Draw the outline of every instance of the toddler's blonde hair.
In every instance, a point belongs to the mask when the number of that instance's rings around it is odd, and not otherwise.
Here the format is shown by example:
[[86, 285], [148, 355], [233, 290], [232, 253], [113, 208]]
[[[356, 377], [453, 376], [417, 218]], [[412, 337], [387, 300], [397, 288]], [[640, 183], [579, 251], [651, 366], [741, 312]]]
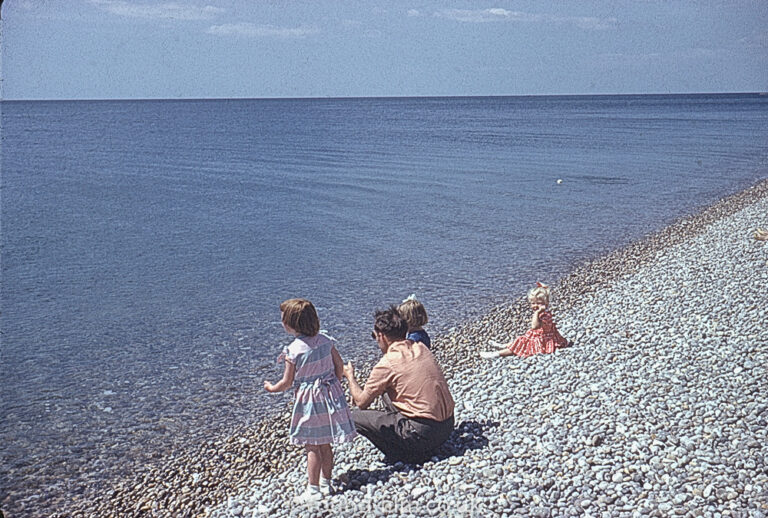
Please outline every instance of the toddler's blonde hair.
[[422, 303], [414, 299], [408, 299], [399, 305], [397, 309], [400, 314], [406, 321], [408, 323], [409, 329], [413, 329], [421, 327], [428, 323], [428, 318], [427, 313]]
[[549, 287], [541, 283], [537, 283], [537, 286], [529, 291], [528, 296], [528, 301], [531, 303], [541, 301], [547, 306], [549, 305], [550, 291]]

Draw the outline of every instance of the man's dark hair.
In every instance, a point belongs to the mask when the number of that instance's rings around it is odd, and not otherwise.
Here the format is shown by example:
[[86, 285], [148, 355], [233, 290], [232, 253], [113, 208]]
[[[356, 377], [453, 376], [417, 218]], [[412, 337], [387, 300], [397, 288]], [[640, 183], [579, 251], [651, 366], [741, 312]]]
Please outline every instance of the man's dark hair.
[[374, 316], [375, 318], [374, 329], [378, 332], [383, 334], [391, 340], [400, 340], [405, 339], [408, 329], [408, 323], [399, 313], [396, 306], [392, 305], [387, 309], [377, 311]]

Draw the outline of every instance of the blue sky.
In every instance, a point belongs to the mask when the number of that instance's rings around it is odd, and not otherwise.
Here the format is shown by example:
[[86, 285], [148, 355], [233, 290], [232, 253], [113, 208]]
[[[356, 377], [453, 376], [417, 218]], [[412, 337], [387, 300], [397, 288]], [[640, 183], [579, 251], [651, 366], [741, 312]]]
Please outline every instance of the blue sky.
[[731, 92], [768, 91], [768, 0], [692, 1], [659, 0], [613, 1], [394, 1], [186, 0], [162, 1], [136, 0], [5, 0], [2, 9], [2, 94], [4, 99], [46, 99], [409, 96]]

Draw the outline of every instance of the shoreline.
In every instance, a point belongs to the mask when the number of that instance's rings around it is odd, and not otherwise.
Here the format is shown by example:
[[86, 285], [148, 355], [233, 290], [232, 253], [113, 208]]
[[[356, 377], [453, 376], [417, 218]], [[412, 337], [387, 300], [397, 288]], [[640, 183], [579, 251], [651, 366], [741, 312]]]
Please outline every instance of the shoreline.
[[[505, 450], [515, 438], [494, 438], [498, 429], [511, 424], [498, 409], [508, 400], [502, 396], [494, 403], [495, 390], [480, 383], [476, 394], [467, 379], [475, 377], [486, 381], [491, 373], [508, 368], [522, 378], [533, 378], [535, 374], [526, 375], [525, 371], [531, 363], [546, 370], [551, 359], [541, 355], [532, 362], [516, 359], [494, 363], [479, 359], [477, 353], [491, 339], [509, 338], [523, 332], [529, 316], [524, 296], [512, 304], [494, 309], [485, 317], [461, 327], [453, 333], [436, 338], [434, 348], [454, 392], [457, 385], [464, 385], [464, 396], [457, 396], [457, 429], [470, 438], [447, 446], [460, 454], [445, 454], [437, 462], [415, 469], [406, 465], [392, 469], [381, 464], [378, 452], [366, 441], [357, 441], [349, 448], [339, 448], [335, 473], [345, 491], [323, 502], [318, 509], [344, 514], [343, 509], [354, 507], [362, 495], [365, 505], [385, 505], [387, 499], [376, 494], [392, 495], [391, 487], [404, 486], [410, 494], [400, 503], [416, 515], [434, 514], [434, 510], [445, 512], [463, 500], [454, 494], [456, 486], [451, 471], [462, 471], [457, 467], [465, 467], [482, 474], [478, 487], [483, 489], [485, 481], [507, 474], [494, 472], [493, 461], [502, 462], [493, 450]], [[698, 260], [697, 239], [715, 243], [726, 236], [715, 231], [718, 224], [731, 222], [740, 212], [751, 209], [764, 217], [768, 212], [765, 208], [760, 213], [759, 206], [768, 206], [768, 180], [764, 180], [740, 192], [724, 198], [693, 215], [686, 217], [625, 247], [576, 267], [553, 287], [553, 305], [562, 333], [576, 345], [555, 355], [563, 366], [571, 363], [567, 356], [589, 356], [589, 349], [599, 346], [601, 354], [591, 362], [596, 364], [593, 372], [598, 378], [601, 359], [605, 354], [612, 365], [620, 365], [620, 354], [624, 353], [632, 361], [644, 352], [634, 350], [627, 342], [639, 339], [653, 348], [652, 341], [643, 336], [642, 326], [631, 325], [635, 315], [629, 315], [630, 324], [622, 330], [625, 350], [613, 353], [611, 343], [600, 343], [609, 337], [600, 334], [598, 326], [582, 326], [577, 315], [600, 311], [611, 311], [611, 303], [607, 309], [601, 300], [603, 287], [626, 281], [634, 288], [638, 276], [648, 276], [648, 282], [669, 280], [662, 274], [675, 276], [677, 270], [657, 272], [659, 265], [665, 266], [665, 255], [679, 248], [692, 250], [694, 265]], [[703, 499], [703, 495], [713, 499], [711, 507], [724, 511], [731, 510], [732, 505], [755, 504], [752, 508], [755, 513], [768, 513], [768, 476], [765, 461], [760, 466], [759, 459], [753, 458], [753, 469], [763, 469], [762, 479], [758, 475], [748, 491], [743, 491], [748, 484], [742, 484], [741, 494], [713, 483], [705, 484], [686, 493], [681, 492], [668, 499], [658, 498], [646, 499], [642, 506], [650, 514], [657, 512], [663, 515], [673, 510], [692, 510], [691, 503], [702, 504], [707, 501], [696, 502], [696, 498]], [[289, 488], [302, 489], [303, 461], [291, 472], [278, 472], [273, 480], [267, 480], [262, 486], [237, 497], [212, 516], [249, 516], [247, 502], [254, 503], [278, 494], [276, 506], [253, 507], [251, 511], [285, 515], [302, 510], [291, 505]], [[547, 481], [538, 493], [532, 491], [528, 500], [523, 496], [516, 501], [506, 498], [507, 493], [498, 489], [495, 497], [492, 490], [481, 502], [485, 510], [498, 515], [535, 508], [535, 515], [556, 516], [567, 507], [554, 512], [552, 506], [540, 505], [546, 501]], [[760, 266], [764, 277], [768, 268], [768, 248], [752, 239], [752, 230], [764, 222], [754, 221], [752, 227], [743, 228], [743, 233], [734, 236], [736, 246], [742, 246], [755, 252], [753, 259]], [[615, 511], [617, 515], [631, 510], [637, 501], [625, 504], [623, 509], [617, 508], [618, 495], [611, 503], [611, 496], [602, 502], [597, 502], [602, 495], [596, 496], [582, 508], [583, 500], [569, 507], [583, 511], [594, 505], [593, 511]], [[609, 432], [596, 425], [578, 440], [580, 451], [609, 445]], [[662, 459], [657, 461], [652, 456], [653, 465], [639, 476], [640, 468], [631, 473], [614, 470], [611, 476], [611, 483], [619, 485], [627, 478], [637, 484], [641, 478], [643, 488], [656, 465], [662, 466]], [[766, 456], [766, 434], [764, 426], [760, 437], [750, 439], [746, 453], [752, 453], [752, 457]], [[768, 400], [764, 388], [753, 406], [753, 414], [759, 426], [760, 419], [768, 419]], [[764, 316], [768, 298], [763, 292], [760, 305], [761, 290], [755, 286], [758, 298], [750, 303], [752, 310], [762, 307], [762, 314], [755, 317], [757, 326]], [[761, 357], [751, 360], [751, 369], [759, 376], [760, 359], [768, 355], [768, 346], [751, 352]], [[562, 437], [543, 446], [543, 452], [557, 451], [566, 440]], [[545, 379], [537, 378], [546, 386], [550, 397], [559, 399], [560, 391]], [[530, 444], [523, 443], [523, 456], [528, 447], [542, 445], [537, 437], [528, 437]], [[762, 333], [753, 337], [768, 345], [768, 332], [763, 329]], [[428, 504], [445, 496], [445, 505], [434, 509]], [[680, 437], [672, 437], [667, 447], [680, 448]], [[664, 435], [660, 433], [648, 438], [651, 445]], [[715, 330], [717, 343], [727, 330]], [[547, 419], [557, 419], [557, 409], [553, 409]], [[751, 503], [739, 498], [748, 492]], [[616, 323], [608, 320], [606, 332]], [[508, 451], [502, 455], [506, 461], [510, 460]], [[722, 312], [729, 313], [731, 308], [726, 305]], [[524, 412], [513, 416], [525, 419]], [[433, 471], [444, 471], [436, 477]], [[513, 481], [511, 487], [523, 484]], [[746, 280], [736, 278], [740, 285]], [[623, 436], [624, 444], [631, 438]], [[371, 481], [373, 473], [379, 480]], [[485, 453], [486, 458], [473, 452]], [[675, 380], [674, 375], [664, 381]], [[470, 493], [473, 487], [464, 487]], [[755, 280], [747, 277], [748, 284]], [[689, 340], [692, 347], [696, 340]], [[624, 471], [633, 471], [623, 466]], [[405, 484], [400, 475], [405, 475]], [[246, 508], [241, 514], [236, 511]], [[481, 407], [485, 402], [485, 412]]]
[[[180, 458], [165, 459], [163, 465], [147, 466], [147, 471], [132, 480], [120, 481], [111, 491], [89, 490], [78, 498], [69, 500], [69, 508], [49, 516], [90, 515], [108, 516], [129, 513], [133, 515], [216, 516], [289, 515], [291, 507], [290, 497], [302, 486], [293, 483], [303, 477], [303, 450], [287, 445], [288, 411], [252, 426], [239, 428], [226, 438], [208, 441]], [[602, 289], [655, 268], [661, 255], [675, 247], [688, 247], [695, 239], [708, 238], [712, 227], [768, 200], [768, 180], [763, 180], [740, 192], [726, 197], [627, 246], [576, 266], [552, 287], [556, 322], [567, 339], [575, 341], [575, 346], [549, 357], [493, 363], [480, 359], [475, 352], [485, 348], [489, 339], [504, 340], [523, 332], [530, 315], [524, 297], [490, 310], [485, 316], [457, 327], [455, 331], [434, 337], [434, 349], [452, 387], [473, 381], [484, 391], [482, 379], [490, 378], [503, 385], [494, 375], [510, 370], [516, 379], [543, 381], [525, 372], [529, 368], [538, 373], [549, 364], [568, 364], [591, 347], [601, 347], [601, 353], [611, 354], [601, 340], [605, 338], [596, 327], [581, 324], [577, 316], [587, 305], [600, 306]], [[432, 514], [427, 502], [440, 502], [443, 495], [463, 491], [457, 474], [464, 468], [488, 475], [488, 479], [507, 478], [506, 468], [496, 468], [516, 461], [519, 457], [492, 457], [517, 443], [499, 435], [501, 429], [511, 424], [508, 415], [484, 415], [480, 407], [494, 398], [469, 389], [457, 398], [457, 423], [460, 433], [452, 447], [455, 453], [417, 469], [403, 464], [397, 469], [381, 465], [378, 453], [364, 438], [338, 451], [335, 475], [344, 491], [324, 501], [317, 510], [334, 511], [359, 501], [384, 504], [369, 488], [391, 494], [390, 487], [410, 487], [407, 503], [414, 514]], [[506, 503], [490, 504], [486, 497], [472, 496], [489, 512], [513, 514], [527, 508], [547, 508], [551, 486], [516, 501], [505, 497]], [[768, 222], [756, 221], [738, 237], [741, 243], [752, 244], [761, 255], [765, 272], [767, 248], [752, 241], [751, 230]], [[757, 501], [768, 514], [768, 480], [760, 487], [765, 491]], [[419, 484], [433, 472], [439, 472], [445, 483]], [[276, 489], [285, 500], [268, 505]], [[586, 438], [588, 442], [610, 443], [604, 431], [601, 439]], [[549, 385], [549, 397], [559, 401], [559, 393]], [[360, 380], [372, 365], [359, 365]], [[549, 442], [556, 448], [567, 440], [561, 437]], [[644, 333], [633, 326], [626, 338]], [[593, 497], [591, 512], [602, 509]], [[527, 449], [540, 443], [531, 435]], [[765, 446], [750, 449], [766, 456]], [[767, 407], [765, 394], [757, 406]], [[721, 236], [715, 233], [712, 239], [713, 246]], [[447, 491], [440, 491], [446, 484], [452, 487]], [[295, 513], [308, 509], [293, 507]], [[768, 420], [765, 409], [759, 415]], [[553, 410], [547, 418], [557, 418]], [[372, 472], [378, 479], [370, 483]], [[717, 498], [714, 487], [709, 493]], [[768, 339], [765, 330], [760, 337]]]

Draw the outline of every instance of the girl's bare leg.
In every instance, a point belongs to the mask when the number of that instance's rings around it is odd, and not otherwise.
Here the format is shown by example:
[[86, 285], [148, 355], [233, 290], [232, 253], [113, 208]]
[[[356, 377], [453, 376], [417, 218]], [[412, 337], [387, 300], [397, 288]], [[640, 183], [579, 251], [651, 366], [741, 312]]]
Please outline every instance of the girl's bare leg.
[[327, 444], [319, 446], [322, 461], [321, 468], [321, 472], [324, 479], [330, 480], [332, 477], [332, 471], [334, 463], [334, 456], [332, 448], [330, 444]]
[[499, 352], [499, 356], [502, 357], [512, 356], [513, 354], [511, 350], [507, 348], [505, 348], [498, 351]]
[[313, 445], [306, 445], [305, 448], [307, 452], [307, 468], [308, 484], [318, 487], [320, 474], [322, 466], [322, 457], [321, 446]]

